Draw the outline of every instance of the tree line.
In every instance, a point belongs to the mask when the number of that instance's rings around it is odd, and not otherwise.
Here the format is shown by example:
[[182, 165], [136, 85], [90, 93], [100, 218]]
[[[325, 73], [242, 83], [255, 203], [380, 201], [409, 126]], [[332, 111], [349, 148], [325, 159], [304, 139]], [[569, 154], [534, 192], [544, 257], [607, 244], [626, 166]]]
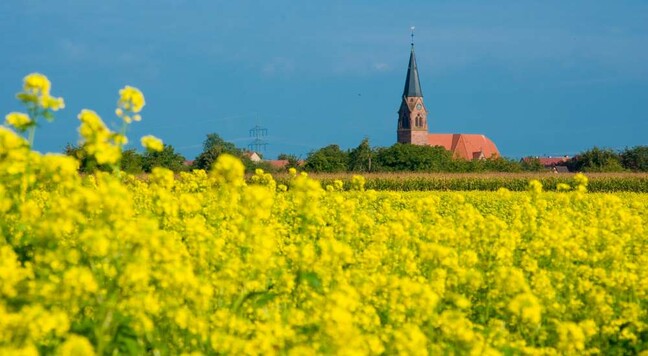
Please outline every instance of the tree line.
[[[547, 170], [536, 157], [522, 160], [515, 160], [503, 157], [494, 157], [478, 160], [466, 160], [453, 158], [452, 153], [439, 146], [422, 146], [397, 143], [389, 147], [371, 147], [368, 139], [363, 139], [361, 143], [353, 149], [344, 150], [335, 144], [311, 151], [302, 162], [295, 155], [282, 153], [277, 159], [285, 160], [289, 163], [281, 168], [275, 168], [266, 161], [254, 162], [246, 155], [246, 151], [223, 139], [216, 132], [206, 135], [201, 153], [190, 163], [170, 145], [166, 144], [161, 152], [150, 152], [140, 153], [133, 149], [125, 150], [122, 155], [121, 166], [123, 171], [134, 174], [150, 172], [153, 167], [164, 167], [176, 172], [198, 169], [208, 170], [219, 155], [226, 153], [240, 158], [249, 173], [258, 168], [271, 172], [297, 167], [310, 172], [438, 172], [509, 172], [540, 171]], [[620, 172], [625, 171], [648, 172], [648, 146], [637, 146], [620, 152], [596, 147], [580, 153], [561, 164], [574, 172]], [[64, 152], [79, 159], [81, 172], [91, 172], [97, 170], [108, 170], [86, 155], [82, 147], [67, 144]]]
[[304, 169], [308, 171], [321, 172], [342, 172], [346, 171], [355, 172], [479, 172], [488, 171], [511, 172], [521, 171], [520, 164], [512, 159], [500, 157], [495, 157], [482, 160], [469, 160], [454, 159], [451, 152], [442, 147], [436, 146], [423, 146], [397, 143], [389, 147], [370, 147], [368, 139], [364, 139], [357, 147], [346, 151], [341, 150], [338, 145], [330, 145], [310, 153], [304, 162]]
[[[494, 157], [478, 160], [467, 160], [453, 158], [451, 152], [439, 146], [422, 146], [398, 143], [388, 147], [371, 148], [368, 139], [364, 139], [356, 148], [345, 151], [335, 144], [311, 152], [305, 160], [304, 169], [308, 171], [321, 172], [454, 172], [462, 173], [479, 172], [536, 172], [548, 170], [538, 158], [528, 158], [520, 160], [515, 160], [503, 157]], [[596, 147], [580, 153], [560, 164], [568, 168], [569, 172], [648, 172], [648, 146], [638, 146], [619, 152], [609, 149], [603, 149]]]

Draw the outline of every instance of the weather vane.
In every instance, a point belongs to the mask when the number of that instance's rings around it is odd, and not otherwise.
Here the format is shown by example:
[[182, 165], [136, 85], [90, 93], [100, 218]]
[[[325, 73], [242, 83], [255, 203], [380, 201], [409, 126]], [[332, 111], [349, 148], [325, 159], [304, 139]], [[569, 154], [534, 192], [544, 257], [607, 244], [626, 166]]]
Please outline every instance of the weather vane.
[[411, 45], [414, 46], [414, 34], [415, 26], [411, 26]]

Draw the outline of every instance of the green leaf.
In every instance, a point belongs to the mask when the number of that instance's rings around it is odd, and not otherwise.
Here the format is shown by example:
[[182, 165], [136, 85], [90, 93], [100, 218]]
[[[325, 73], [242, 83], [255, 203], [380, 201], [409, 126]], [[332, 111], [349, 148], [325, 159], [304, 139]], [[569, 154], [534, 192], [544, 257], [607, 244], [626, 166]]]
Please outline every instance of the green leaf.
[[305, 272], [303, 271], [298, 274], [297, 279], [297, 283], [306, 282], [312, 289], [321, 294], [323, 293], [323, 289], [322, 282], [318, 275], [314, 272], [310, 271]]
[[53, 113], [49, 110], [47, 110], [43, 112], [43, 116], [46, 120], [50, 122], [53, 121], [54, 117]]

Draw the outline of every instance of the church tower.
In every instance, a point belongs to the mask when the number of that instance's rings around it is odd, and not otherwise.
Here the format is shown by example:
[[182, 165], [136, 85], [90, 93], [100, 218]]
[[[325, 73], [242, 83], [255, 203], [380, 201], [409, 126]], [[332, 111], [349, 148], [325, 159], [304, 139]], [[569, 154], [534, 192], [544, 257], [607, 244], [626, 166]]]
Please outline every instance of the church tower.
[[401, 105], [398, 113], [399, 115], [397, 133], [397, 142], [402, 143], [408, 143], [418, 145], [428, 145], [428, 135], [427, 112], [423, 103], [423, 99], [416, 62], [413, 39], [414, 35], [412, 31], [412, 39], [409, 63]]

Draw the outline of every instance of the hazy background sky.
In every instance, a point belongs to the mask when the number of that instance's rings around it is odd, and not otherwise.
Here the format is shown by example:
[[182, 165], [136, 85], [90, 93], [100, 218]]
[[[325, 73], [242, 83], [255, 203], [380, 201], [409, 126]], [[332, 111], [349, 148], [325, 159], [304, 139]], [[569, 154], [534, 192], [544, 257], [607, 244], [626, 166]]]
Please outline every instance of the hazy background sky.
[[243, 148], [250, 144], [249, 130], [257, 124], [268, 129], [266, 157], [272, 158], [282, 152], [305, 156], [310, 151], [335, 142], [345, 149], [357, 146], [365, 136], [373, 146], [389, 146], [395, 143], [397, 118], [409, 56], [409, 27], [416, 26], [416, 52], [424, 99], [429, 112], [430, 131], [440, 133], [482, 133], [492, 138], [504, 156], [517, 158], [528, 155], [570, 155], [595, 146], [617, 149], [648, 144], [648, 1], [331, 1], [167, 1], [12, 0], [0, 2], [0, 115], [22, 109], [14, 94], [21, 89], [23, 76], [31, 72], [45, 73], [53, 83], [52, 94], [66, 98], [66, 109], [57, 113], [55, 123], [44, 123], [36, 135], [36, 149], [60, 152], [67, 143], [77, 143], [77, 115], [82, 108], [94, 109], [114, 128], [118, 127], [114, 111], [119, 89], [128, 84], [141, 88], [147, 100], [142, 122], [132, 124], [129, 134], [131, 145], [139, 145], [140, 136], [154, 133], [191, 160], [199, 153], [206, 134], [214, 132]]

